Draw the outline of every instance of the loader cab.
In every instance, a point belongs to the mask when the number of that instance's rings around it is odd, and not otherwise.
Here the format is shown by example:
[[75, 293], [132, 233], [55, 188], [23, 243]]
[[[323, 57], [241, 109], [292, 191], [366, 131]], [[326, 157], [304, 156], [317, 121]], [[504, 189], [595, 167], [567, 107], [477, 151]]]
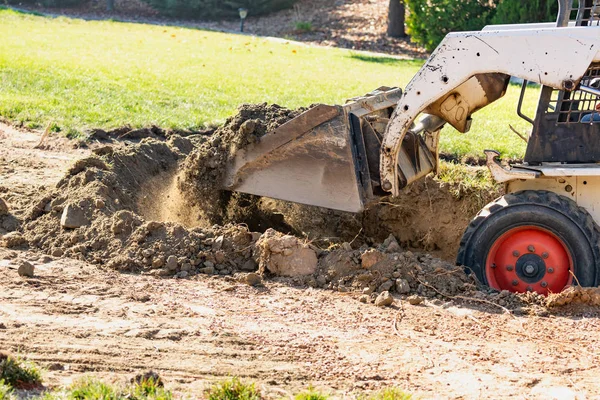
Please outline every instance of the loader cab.
[[579, 89], [572, 91], [557, 90], [546, 86], [542, 87], [539, 103], [535, 118], [532, 122], [533, 128], [528, 144], [524, 161], [531, 165], [538, 165], [544, 162], [579, 163], [593, 163], [600, 162], [600, 111], [600, 64], [592, 64], [578, 86], [598, 90], [598, 95]]
[[[520, 113], [520, 108], [527, 82], [524, 82], [518, 107], [520, 116], [532, 123], [533, 127], [526, 151], [524, 161], [530, 165], [539, 165], [545, 162], [576, 163], [595, 163], [600, 161], [600, 63], [593, 63], [579, 82], [566, 82], [573, 86], [564, 88], [568, 90], [558, 90], [543, 85], [535, 118], [531, 120]], [[559, 2], [560, 10], [557, 22], [558, 26], [575, 26], [588, 27], [600, 25], [600, 0], [568, 0]]]

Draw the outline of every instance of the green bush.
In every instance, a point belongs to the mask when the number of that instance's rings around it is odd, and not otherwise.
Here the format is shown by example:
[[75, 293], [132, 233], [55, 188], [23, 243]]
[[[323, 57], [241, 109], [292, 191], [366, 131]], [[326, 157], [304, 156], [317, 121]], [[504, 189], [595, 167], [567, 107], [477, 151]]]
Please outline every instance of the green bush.
[[495, 9], [488, 1], [470, 0], [405, 0], [409, 13], [406, 21], [408, 33], [414, 41], [424, 46], [428, 51], [432, 51], [450, 31], [462, 31], [479, 30], [490, 22]]
[[206, 398], [209, 400], [261, 400], [262, 398], [260, 391], [255, 387], [254, 383], [248, 384], [242, 382], [238, 378], [234, 377], [234, 378], [215, 384], [206, 391]]
[[495, 24], [511, 24], [522, 23], [545, 22], [555, 21], [558, 13], [558, 2], [555, 0], [531, 0], [527, 1], [517, 0], [501, 0], [496, 9], [495, 15], [491, 21]]
[[291, 7], [298, 0], [196, 0], [144, 0], [163, 15], [179, 17], [206, 19], [235, 18], [239, 16], [238, 12], [239, 8], [244, 8], [248, 9], [248, 15], [252, 16], [264, 14]]
[[4, 382], [4, 380], [0, 380], [0, 400], [12, 400], [14, 399], [12, 387]]
[[0, 380], [3, 384], [18, 388], [25, 386], [37, 385], [41, 384], [41, 373], [39, 367], [32, 362], [28, 362], [8, 356], [0, 353]]

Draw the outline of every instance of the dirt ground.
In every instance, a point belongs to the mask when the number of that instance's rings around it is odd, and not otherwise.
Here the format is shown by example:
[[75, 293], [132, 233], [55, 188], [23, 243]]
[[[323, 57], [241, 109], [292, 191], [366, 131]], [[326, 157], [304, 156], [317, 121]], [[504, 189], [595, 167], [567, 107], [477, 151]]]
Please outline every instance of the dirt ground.
[[[195, 398], [209, 383], [232, 375], [255, 381], [268, 398], [286, 397], [311, 385], [338, 398], [350, 398], [384, 387], [397, 386], [422, 398], [563, 398], [597, 398], [600, 394], [598, 380], [600, 357], [598, 333], [600, 313], [596, 307], [573, 304], [555, 309], [516, 307], [509, 312], [490, 294], [474, 291], [449, 297], [425, 291], [418, 305], [410, 305], [410, 297], [394, 292], [395, 303], [388, 308], [358, 301], [364, 291], [333, 285], [326, 289], [284, 278], [264, 276], [263, 285], [253, 286], [241, 282], [232, 274], [160, 276], [145, 270], [135, 272], [113, 269], [101, 262], [91, 264], [77, 256], [52, 256], [40, 246], [0, 248], [0, 348], [35, 361], [46, 368], [45, 381], [48, 386], [64, 385], [83, 375], [92, 374], [102, 378], [122, 382], [147, 369], [156, 370], [178, 395]], [[3, 219], [3, 230], [28, 217], [32, 200], [61, 182], [76, 160], [90, 155], [92, 150], [78, 148], [68, 139], [51, 137], [41, 148], [34, 148], [40, 140], [40, 132], [22, 132], [0, 124], [0, 196], [6, 200], [17, 222]], [[36, 267], [34, 278], [20, 277], [16, 269], [25, 259]], [[435, 269], [442, 280], [451, 280], [451, 270]]]

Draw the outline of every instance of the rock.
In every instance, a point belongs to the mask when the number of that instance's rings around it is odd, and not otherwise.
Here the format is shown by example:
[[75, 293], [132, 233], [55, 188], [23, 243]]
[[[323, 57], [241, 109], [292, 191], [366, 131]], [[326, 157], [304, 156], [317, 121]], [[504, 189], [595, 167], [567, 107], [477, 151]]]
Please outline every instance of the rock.
[[183, 263], [181, 267], [181, 271], [190, 271], [192, 269], [192, 265], [189, 263]]
[[267, 270], [275, 275], [284, 276], [300, 276], [311, 275], [315, 273], [317, 266], [318, 259], [315, 251], [299, 239], [290, 235], [284, 235], [272, 229], [268, 229], [261, 237], [255, 246], [258, 252], [259, 266], [261, 272]]
[[254, 120], [245, 120], [240, 127], [239, 131], [242, 135], [246, 136], [251, 134], [255, 131], [256, 125], [256, 121]]
[[384, 254], [374, 249], [370, 249], [366, 251], [361, 255], [361, 264], [362, 268], [366, 269], [370, 269], [374, 265], [385, 259], [386, 257]]
[[368, 302], [370, 298], [368, 295], [364, 294], [359, 297], [359, 301], [362, 303], [368, 303]]
[[186, 278], [188, 275], [189, 274], [188, 271], [184, 270], [185, 271], [181, 271], [176, 275], [180, 278]]
[[405, 279], [397, 279], [395, 283], [397, 293], [402, 294], [407, 294], [409, 293], [411, 289], [409, 284], [407, 280]]
[[152, 267], [155, 268], [160, 268], [165, 264], [165, 260], [164, 256], [157, 256], [159, 257], [155, 257], [152, 261]]
[[5, 247], [9, 248], [13, 248], [28, 244], [27, 243], [27, 241], [20, 232], [10, 232], [2, 236], [2, 243], [3, 241]]
[[261, 284], [262, 280], [261, 276], [255, 273], [246, 273], [248, 274], [244, 274], [240, 275], [239, 280], [240, 281], [247, 284], [251, 286], [257, 286]]
[[225, 260], [225, 252], [219, 250], [214, 253], [215, 259], [217, 264], [223, 263]]
[[50, 371], [62, 371], [65, 369], [63, 364], [57, 363], [52, 363], [46, 368]]
[[374, 292], [374, 288], [370, 287], [365, 287], [364, 289], [363, 287], [362, 293], [366, 295], [369, 295], [373, 293]]
[[243, 265], [242, 263], [241, 269], [244, 271], [254, 271], [256, 270], [258, 266], [255, 260], [251, 259], [248, 259]]
[[221, 249], [224, 241], [224, 236], [222, 235], [220, 236], [218, 236], [214, 241], [212, 246], [213, 250], [217, 251]]
[[214, 268], [215, 264], [213, 262], [209, 261], [205, 261], [203, 264], [205, 267], [210, 268]]
[[316, 282], [319, 287], [324, 287], [327, 283], [327, 279], [325, 275], [320, 275], [316, 277]]
[[402, 249], [398, 243], [395, 237], [391, 234], [390, 234], [383, 243], [383, 247], [385, 248], [387, 253], [395, 253], [402, 252]]
[[167, 259], [166, 264], [166, 268], [171, 271], [173, 271], [177, 269], [178, 265], [178, 260], [176, 256], [172, 255], [170, 255]]
[[154, 250], [152, 249], [143, 249], [142, 252], [143, 257], [145, 258], [149, 258], [153, 256], [154, 254]]
[[375, 300], [375, 305], [379, 307], [389, 306], [393, 304], [394, 300], [390, 293], [387, 291], [383, 291], [385, 292], [380, 293]]
[[19, 265], [18, 269], [18, 273], [20, 276], [29, 277], [33, 277], [35, 268], [33, 264], [29, 263], [28, 261], [22, 260]]
[[98, 209], [101, 209], [105, 207], [105, 203], [104, 200], [100, 199], [96, 199], [94, 202], [94, 206]]
[[1, 197], [0, 200], [0, 216], [6, 215], [9, 214], [9, 209], [7, 204]]
[[63, 249], [59, 248], [55, 248], [54, 250], [53, 248], [51, 255], [54, 257], [61, 257], [64, 253]]
[[417, 295], [412, 295], [407, 298], [407, 301], [412, 305], [417, 305], [421, 304], [424, 300], [423, 298]]
[[210, 275], [214, 274], [215, 270], [214, 267], [210, 266], [212, 267], [207, 267], [199, 269], [199, 272], [205, 274]]
[[379, 286], [377, 291], [380, 292], [385, 292], [391, 290], [394, 285], [394, 282], [390, 280], [384, 282]]
[[67, 204], [63, 211], [60, 222], [61, 227], [68, 229], [73, 229], [78, 228], [82, 226], [88, 225], [90, 221], [87, 217], [85, 211], [78, 206], [73, 204]]
[[390, 243], [386, 250], [387, 253], [398, 253], [402, 252], [402, 248], [401, 247], [398, 243], [394, 241], [395, 242]]

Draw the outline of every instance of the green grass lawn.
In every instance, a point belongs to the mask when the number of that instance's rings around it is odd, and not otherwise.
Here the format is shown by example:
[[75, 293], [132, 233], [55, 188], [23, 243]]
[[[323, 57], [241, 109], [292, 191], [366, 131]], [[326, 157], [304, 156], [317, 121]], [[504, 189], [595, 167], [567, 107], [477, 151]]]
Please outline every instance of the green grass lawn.
[[[165, 128], [195, 129], [222, 122], [242, 103], [268, 102], [294, 108], [320, 102], [335, 104], [383, 85], [404, 87], [424, 61], [359, 56], [347, 50], [310, 47], [260, 38], [184, 28], [106, 21], [85, 21], [77, 19], [42, 17], [0, 8], [0, 118], [32, 128], [44, 127], [51, 122], [64, 133], [76, 134], [91, 128], [113, 128], [128, 124], [135, 127], [155, 125]], [[484, 148], [496, 148], [508, 157], [520, 157], [524, 150], [524, 143], [507, 128], [509, 123], [524, 132], [528, 127], [514, 113], [518, 89], [511, 86], [511, 91], [495, 106], [476, 114], [472, 131], [461, 135], [448, 128], [443, 131], [442, 150], [459, 155], [480, 155]], [[526, 108], [533, 110], [536, 98], [531, 95]]]

